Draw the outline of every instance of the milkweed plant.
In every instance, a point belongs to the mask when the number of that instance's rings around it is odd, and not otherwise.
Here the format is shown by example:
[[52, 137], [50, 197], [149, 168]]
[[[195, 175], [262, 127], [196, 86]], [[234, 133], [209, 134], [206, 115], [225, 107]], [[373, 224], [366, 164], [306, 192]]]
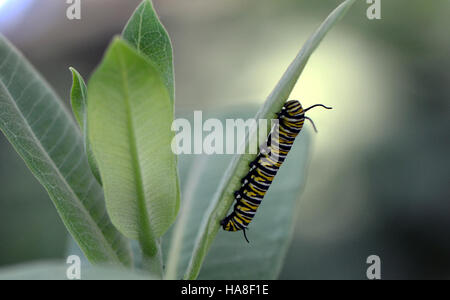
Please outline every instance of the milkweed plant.
[[[112, 272], [101, 272], [102, 268], [115, 271], [121, 279], [133, 276], [150, 279], [277, 279], [283, 264], [293, 233], [296, 205], [305, 180], [310, 138], [308, 131], [301, 134], [274, 182], [251, 228], [251, 244], [246, 244], [241, 235], [222, 231], [220, 223], [227, 215], [235, 199], [233, 193], [240, 188], [242, 178], [247, 174], [249, 162], [255, 159], [256, 154], [214, 155], [175, 155], [171, 148], [175, 133], [172, 129], [176, 101], [172, 47], [168, 33], [160, 22], [150, 0], [144, 0], [135, 11], [121, 34], [113, 38], [102, 60], [87, 83], [75, 68], [71, 68], [73, 83], [70, 93], [72, 116], [64, 104], [49, 85], [21, 54], [0, 34], [0, 129], [48, 193], [72, 238], [73, 243], [68, 254], [79, 251], [94, 278], [107, 278]], [[328, 32], [356, 1], [346, 0], [331, 13], [304, 45], [256, 114], [240, 110], [238, 117], [252, 117], [256, 120], [274, 119], [285, 103], [311, 55]], [[256, 130], [246, 134], [244, 144], [246, 148], [256, 137]], [[44, 272], [60, 266], [45, 263], [38, 267]]]

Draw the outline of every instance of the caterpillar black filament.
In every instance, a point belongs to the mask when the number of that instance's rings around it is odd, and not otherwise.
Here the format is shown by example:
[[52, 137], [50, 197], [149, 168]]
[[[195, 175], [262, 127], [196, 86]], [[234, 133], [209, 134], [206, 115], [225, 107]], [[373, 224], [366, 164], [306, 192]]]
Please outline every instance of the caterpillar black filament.
[[267, 147], [260, 151], [255, 160], [250, 163], [250, 170], [246, 176], [241, 180], [242, 184], [241, 188], [234, 193], [236, 202], [232, 213], [225, 218], [220, 223], [225, 231], [236, 231], [243, 230], [245, 239], [248, 241], [246, 234], [246, 229], [253, 219], [258, 208], [267, 191], [272, 183], [274, 178], [285, 159], [293, 144], [296, 137], [303, 128], [304, 120], [308, 119], [312, 124], [315, 131], [316, 129], [312, 120], [305, 116], [305, 112], [314, 107], [321, 106], [327, 109], [332, 109], [321, 104], [314, 105], [304, 110], [298, 100], [292, 100], [285, 103], [281, 111], [277, 113], [278, 121], [273, 127], [266, 141]]

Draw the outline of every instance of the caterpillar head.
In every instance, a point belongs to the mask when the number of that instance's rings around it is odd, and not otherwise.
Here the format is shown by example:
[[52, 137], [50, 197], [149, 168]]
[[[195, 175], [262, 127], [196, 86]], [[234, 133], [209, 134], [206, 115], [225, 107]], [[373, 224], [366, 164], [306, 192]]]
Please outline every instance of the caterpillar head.
[[230, 216], [227, 217], [220, 221], [220, 224], [225, 231], [233, 231], [231, 227], [230, 220]]

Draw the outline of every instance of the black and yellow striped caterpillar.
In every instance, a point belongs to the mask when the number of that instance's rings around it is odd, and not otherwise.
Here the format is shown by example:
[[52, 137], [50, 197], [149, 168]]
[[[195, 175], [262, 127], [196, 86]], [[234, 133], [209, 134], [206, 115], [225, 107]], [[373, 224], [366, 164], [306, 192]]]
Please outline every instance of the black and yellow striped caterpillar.
[[250, 170], [248, 174], [241, 180], [242, 185], [240, 189], [234, 193], [236, 202], [232, 213], [225, 218], [220, 223], [225, 231], [236, 231], [243, 230], [245, 239], [248, 241], [246, 234], [246, 230], [255, 215], [256, 211], [270, 186], [278, 170], [284, 161], [293, 144], [296, 137], [303, 128], [304, 120], [308, 119], [316, 130], [315, 126], [311, 119], [305, 116], [305, 112], [314, 107], [321, 106], [327, 109], [332, 109], [321, 104], [314, 105], [304, 110], [298, 100], [292, 100], [285, 103], [281, 111], [277, 115], [278, 122], [273, 127], [266, 141], [265, 146], [259, 153], [254, 161], [249, 164]]

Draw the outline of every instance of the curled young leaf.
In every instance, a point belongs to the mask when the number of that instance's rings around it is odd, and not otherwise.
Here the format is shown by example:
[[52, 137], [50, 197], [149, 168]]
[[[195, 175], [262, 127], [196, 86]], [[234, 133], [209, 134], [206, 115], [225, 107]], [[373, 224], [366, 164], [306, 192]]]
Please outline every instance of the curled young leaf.
[[73, 77], [73, 82], [71, 92], [71, 102], [72, 110], [77, 121], [83, 136], [84, 144], [85, 151], [87, 156], [89, 165], [93, 174], [99, 183], [101, 184], [101, 180], [97, 165], [93, 154], [91, 148], [87, 133], [88, 124], [87, 123], [87, 88], [85, 83], [81, 75], [75, 69], [71, 67], [70, 69], [72, 73]]

